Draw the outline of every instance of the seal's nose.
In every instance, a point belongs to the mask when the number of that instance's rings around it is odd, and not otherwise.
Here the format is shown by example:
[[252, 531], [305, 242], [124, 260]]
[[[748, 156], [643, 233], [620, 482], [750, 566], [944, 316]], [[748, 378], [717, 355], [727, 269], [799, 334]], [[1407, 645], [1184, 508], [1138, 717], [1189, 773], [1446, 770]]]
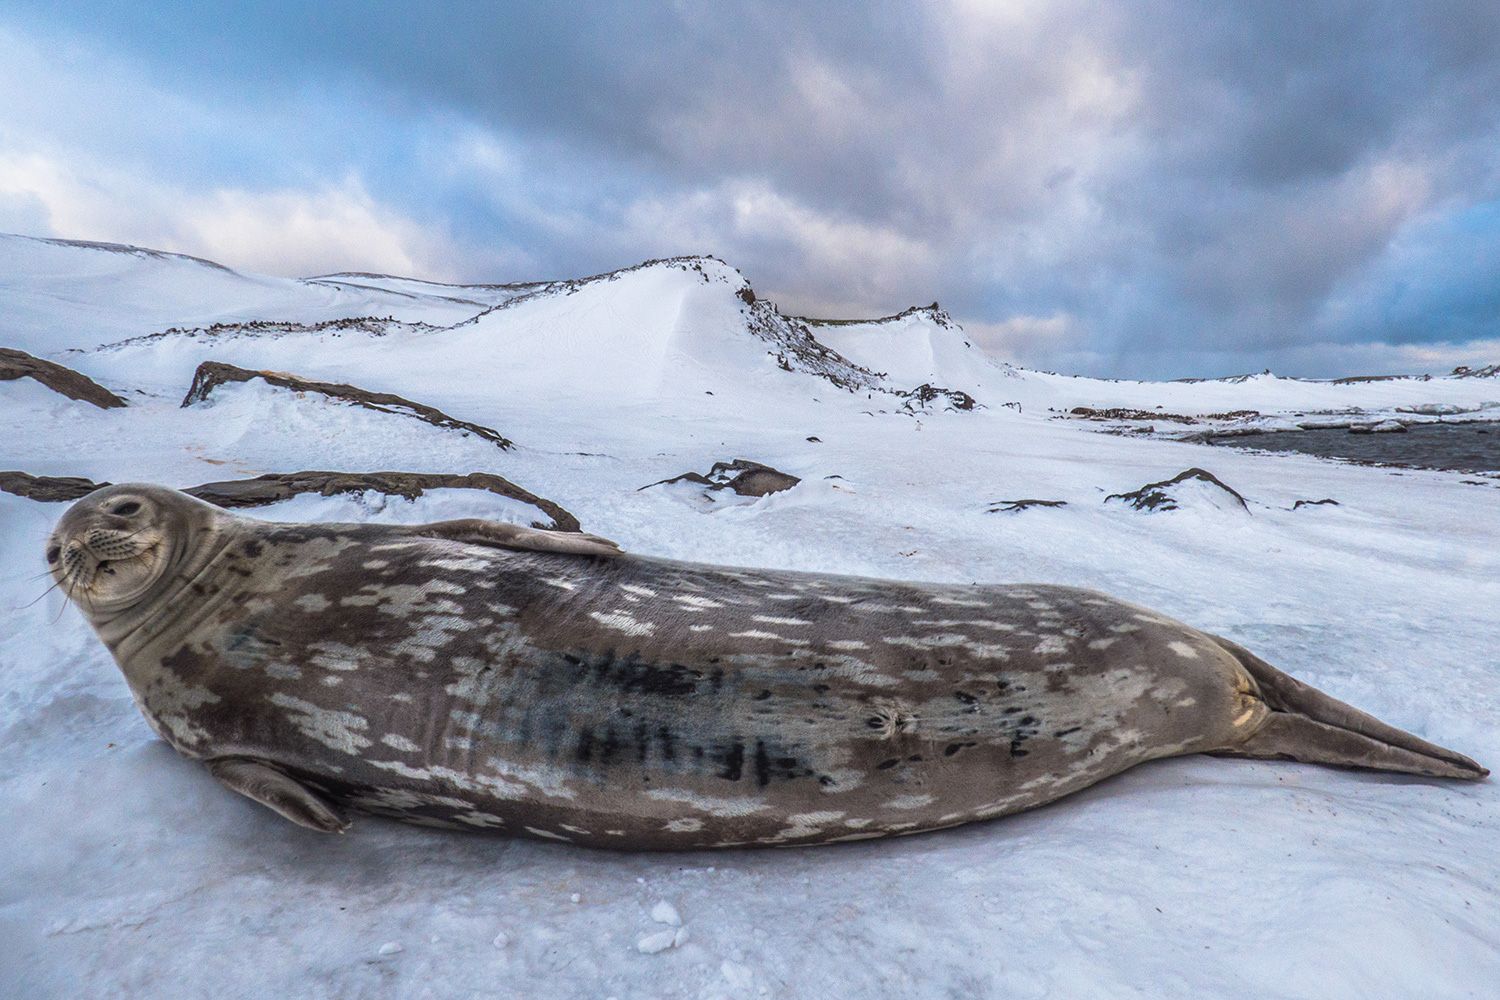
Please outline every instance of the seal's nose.
[[47, 553], [50, 568], [60, 570], [67, 574], [71, 574], [87, 565], [98, 566], [102, 558], [90, 548], [84, 540], [74, 537], [60, 544], [54, 543]]

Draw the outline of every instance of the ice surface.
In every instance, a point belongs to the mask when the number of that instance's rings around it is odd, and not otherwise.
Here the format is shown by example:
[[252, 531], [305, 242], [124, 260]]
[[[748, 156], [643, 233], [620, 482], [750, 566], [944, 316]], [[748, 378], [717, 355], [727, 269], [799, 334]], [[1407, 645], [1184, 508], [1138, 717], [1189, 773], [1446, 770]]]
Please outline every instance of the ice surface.
[[[1405, 728], [1495, 765], [1500, 759], [1500, 488], [1453, 474], [1378, 469], [1127, 436], [1050, 418], [1048, 408], [1128, 406], [1183, 412], [1470, 405], [1500, 396], [1495, 379], [1324, 384], [1275, 379], [1177, 384], [1106, 382], [1007, 369], [961, 346], [962, 332], [915, 314], [898, 333], [838, 326], [827, 339], [901, 388], [927, 380], [972, 392], [987, 409], [914, 418], [803, 372], [785, 370], [747, 333], [737, 277], [661, 266], [515, 303], [455, 329], [374, 337], [309, 334], [215, 342], [167, 337], [111, 351], [61, 352], [217, 317], [317, 320], [354, 311], [449, 327], [486, 309], [388, 280], [324, 286], [222, 272], [196, 261], [0, 239], [0, 339], [81, 369], [131, 400], [129, 409], [101, 411], [14, 383], [0, 385], [0, 469], [182, 484], [308, 468], [494, 472], [564, 505], [593, 530], [637, 552], [717, 562], [948, 581], [1044, 581], [1100, 588], [1240, 641], [1297, 676]], [[0, 996], [688, 998], [997, 997], [1491, 997], [1500, 978], [1500, 795], [1494, 782], [1460, 785], [1283, 764], [1191, 758], [1149, 764], [1040, 811], [929, 836], [828, 848], [690, 855], [626, 855], [426, 830], [362, 818], [342, 838], [313, 835], [232, 794], [153, 738], [103, 647], [46, 584], [40, 544], [64, 508], [0, 494], [0, 829]], [[513, 437], [515, 452], [408, 420], [252, 384], [226, 391], [211, 407], [178, 408], [195, 364], [210, 358], [398, 393]], [[303, 497], [258, 513], [271, 518], [411, 521], [468, 516], [526, 518], [491, 495], [452, 489], [418, 499]], [[764, 462], [803, 479], [795, 489], [710, 513], [643, 485], [733, 456]], [[1197, 505], [1157, 516], [1102, 500], [1204, 466], [1251, 501], [1251, 514]], [[1061, 498], [1068, 507], [993, 516], [986, 507], [998, 497]], [[690, 916], [692, 933], [658, 917], [662, 902]], [[1306, 497], [1335, 497], [1340, 506], [1285, 510]]]

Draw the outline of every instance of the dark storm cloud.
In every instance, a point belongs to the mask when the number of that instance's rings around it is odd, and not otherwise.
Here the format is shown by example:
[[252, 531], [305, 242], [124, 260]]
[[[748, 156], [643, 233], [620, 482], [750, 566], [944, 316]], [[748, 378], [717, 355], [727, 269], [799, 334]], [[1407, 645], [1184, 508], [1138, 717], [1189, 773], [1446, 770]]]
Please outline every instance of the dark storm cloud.
[[[144, 64], [156, 85], [239, 107], [321, 104], [316, 120], [348, 140], [342, 146], [291, 133], [264, 135], [265, 152], [313, 176], [358, 173], [378, 201], [413, 219], [434, 220], [458, 247], [513, 246], [510, 256], [475, 251], [474, 268], [509, 259], [548, 273], [574, 273], [670, 252], [719, 252], [789, 308], [821, 312], [889, 311], [937, 296], [983, 341], [1032, 361], [1070, 363], [1111, 374], [1212, 374], [1208, 367], [1347, 366], [1385, 357], [1378, 345], [1471, 344], [1476, 352], [1500, 348], [1500, 256], [1500, 7], [1490, 4], [917, 4], [437, 5], [116, 5], [64, 15], [40, 4], [12, 17], [31, 38], [82, 37]], [[462, 156], [444, 144], [467, 135]]]

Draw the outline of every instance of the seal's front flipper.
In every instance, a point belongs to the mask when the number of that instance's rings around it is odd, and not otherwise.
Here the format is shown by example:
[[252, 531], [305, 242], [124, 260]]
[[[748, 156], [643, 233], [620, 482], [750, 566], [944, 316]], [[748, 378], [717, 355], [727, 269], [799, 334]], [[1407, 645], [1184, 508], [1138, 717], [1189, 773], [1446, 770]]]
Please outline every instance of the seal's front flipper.
[[1260, 697], [1272, 711], [1249, 738], [1235, 745], [1211, 751], [1215, 755], [1270, 759], [1288, 759], [1301, 762], [1370, 769], [1445, 778], [1476, 780], [1486, 777], [1490, 772], [1474, 760], [1387, 724], [1280, 671], [1237, 644], [1215, 637], [1246, 669], [1256, 683]]
[[410, 530], [422, 536], [470, 544], [515, 550], [581, 555], [614, 557], [622, 554], [618, 544], [603, 537], [580, 532], [551, 531], [480, 519], [458, 519], [414, 526]]
[[218, 758], [207, 763], [211, 772], [227, 788], [271, 809], [296, 824], [319, 832], [342, 833], [350, 826], [349, 820], [335, 806], [319, 795], [272, 766], [247, 758]]

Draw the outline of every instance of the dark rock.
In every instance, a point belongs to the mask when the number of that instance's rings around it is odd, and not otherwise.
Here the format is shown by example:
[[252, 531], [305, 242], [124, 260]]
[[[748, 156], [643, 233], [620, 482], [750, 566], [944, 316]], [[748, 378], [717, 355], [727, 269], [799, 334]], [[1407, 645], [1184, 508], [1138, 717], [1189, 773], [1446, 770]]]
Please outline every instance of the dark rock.
[[89, 403], [102, 408], [126, 407], [126, 401], [80, 373], [61, 365], [35, 357], [23, 351], [0, 347], [0, 382], [30, 377], [50, 389], [72, 399]]
[[209, 361], [198, 366], [191, 386], [181, 405], [185, 407], [204, 401], [219, 385], [260, 379], [271, 385], [302, 392], [310, 392], [348, 401], [360, 406], [381, 412], [413, 417], [438, 427], [473, 434], [506, 449], [513, 447], [512, 442], [490, 428], [456, 419], [432, 407], [393, 394], [373, 392], [348, 384], [317, 382], [286, 373], [242, 369], [225, 363]]
[[822, 443], [820, 438], [816, 436], [810, 436], [805, 439], [811, 443]]
[[1325, 505], [1340, 506], [1339, 501], [1331, 498], [1325, 498], [1316, 500], [1300, 499], [1294, 502], [1292, 510], [1300, 509], [1305, 506], [1321, 506]]
[[56, 502], [77, 500], [110, 483], [96, 483], [88, 479], [79, 477], [57, 477], [35, 476], [19, 471], [2, 471], [0, 475], [0, 491], [43, 502]]
[[736, 294], [743, 301], [748, 305], [754, 305], [756, 298], [754, 291], [747, 285], [739, 290]]
[[1067, 505], [1067, 501], [1057, 500], [1027, 499], [993, 501], [987, 509], [987, 513], [1010, 512], [1017, 512], [1034, 507], [1059, 508]]
[[1171, 488], [1190, 481], [1204, 482], [1221, 490], [1241, 508], [1248, 512], [1248, 505], [1243, 496], [1210, 473], [1199, 468], [1190, 468], [1167, 480], [1148, 484], [1132, 492], [1106, 496], [1105, 501], [1119, 500], [1138, 510], [1149, 511], [1162, 511], [1179, 509], [1180, 503]]
[[499, 476], [487, 473], [453, 474], [440, 473], [303, 471], [294, 473], [270, 474], [249, 479], [210, 483], [186, 489], [185, 492], [225, 508], [259, 507], [310, 492], [326, 496], [370, 490], [414, 500], [429, 489], [456, 488], [483, 490], [536, 506], [553, 519], [553, 524], [537, 524], [533, 526], [563, 531], [579, 531], [581, 526], [576, 518], [554, 502], [537, 496]]
[[1256, 418], [1260, 416], [1259, 410], [1240, 410], [1201, 414], [1194, 416], [1154, 410], [1144, 410], [1122, 407], [1099, 409], [1083, 406], [1078, 406], [1069, 411], [1070, 415], [1084, 419], [1097, 420], [1155, 420], [1178, 423], [1191, 424], [1206, 420], [1235, 420]]
[[1340, 385], [1355, 384], [1413, 379], [1427, 381], [1432, 376], [1384, 375], [1364, 375], [1362, 376], [1352, 376], [1333, 379], [1332, 384]]
[[[551, 518], [552, 523], [533, 522], [534, 527], [570, 532], [580, 531], [578, 519], [555, 502], [535, 495], [501, 477], [486, 473], [455, 474], [396, 472], [353, 473], [349, 472], [308, 471], [258, 476], [251, 479], [214, 482], [186, 488], [182, 491], [226, 509], [264, 506], [307, 493], [329, 496], [370, 490], [414, 500], [430, 489], [457, 488], [482, 490], [532, 505]], [[79, 478], [36, 477], [20, 472], [0, 472], [0, 490], [40, 501], [72, 501], [110, 484]]]
[[945, 409], [952, 411], [973, 411], [978, 404], [976, 400], [965, 391], [940, 387], [925, 383], [915, 388], [894, 394], [905, 398], [901, 409], [911, 413], [930, 411], [936, 401], [943, 400], [946, 404]]
[[730, 462], [716, 462], [707, 474], [690, 472], [643, 486], [641, 490], [657, 486], [687, 482], [704, 486], [710, 491], [728, 489], [739, 495], [756, 498], [789, 489], [799, 483], [800, 479], [760, 463], [741, 459], [736, 459]]
[[1452, 371], [1452, 376], [1463, 378], [1489, 378], [1500, 377], [1500, 363], [1475, 369], [1468, 366], [1458, 366]]
[[1069, 415], [1090, 420], [1159, 420], [1182, 423], [1196, 423], [1197, 419], [1185, 415], [1127, 408], [1116, 408], [1100, 409], [1084, 406], [1076, 406], [1069, 411]]
[[[742, 496], [760, 497], [790, 489], [800, 482], [799, 478], [759, 464], [737, 460], [725, 466], [726, 470], [740, 470], [725, 484], [728, 489]], [[717, 463], [714, 470], [720, 468]]]

